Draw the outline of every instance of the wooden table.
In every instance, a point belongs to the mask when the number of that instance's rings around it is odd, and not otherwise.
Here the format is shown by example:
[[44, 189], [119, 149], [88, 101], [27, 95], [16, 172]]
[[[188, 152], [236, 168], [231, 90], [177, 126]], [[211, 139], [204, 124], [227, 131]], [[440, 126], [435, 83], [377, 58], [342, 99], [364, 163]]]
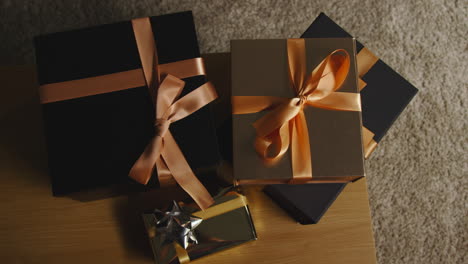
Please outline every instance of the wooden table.
[[[46, 165], [45, 143], [43, 137], [40, 108], [35, 83], [34, 71], [29, 67], [16, 67], [14, 68], [0, 68], [0, 179], [1, 183], [0, 200], [0, 261], [4, 263], [152, 263], [152, 253], [139, 215], [132, 210], [132, 199], [124, 196], [85, 202], [67, 197], [52, 197]], [[348, 185], [318, 225], [298, 225], [256, 187], [250, 187], [245, 190], [258, 234], [258, 240], [194, 261], [194, 263], [357, 263], [376, 263], [369, 207], [365, 179]]]

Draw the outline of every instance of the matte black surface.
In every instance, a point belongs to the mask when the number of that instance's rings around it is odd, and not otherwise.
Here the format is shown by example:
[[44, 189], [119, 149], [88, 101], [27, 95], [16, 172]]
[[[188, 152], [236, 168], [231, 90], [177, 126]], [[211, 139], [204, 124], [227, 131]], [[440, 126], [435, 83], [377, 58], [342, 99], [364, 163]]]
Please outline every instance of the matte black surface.
[[[363, 125], [375, 134], [374, 140], [378, 142], [380, 141], [394, 122], [418, 91], [418, 90], [381, 60], [380, 60], [361, 78], [368, 84], [361, 92]], [[265, 192], [280, 206], [297, 221], [306, 224], [318, 223], [321, 215], [323, 215], [339, 194], [344, 186], [341, 188], [334, 188], [327, 184], [318, 184], [314, 185], [273, 185], [265, 187]], [[332, 38], [343, 37], [353, 37], [322, 12], [303, 34], [300, 38], [328, 37]], [[356, 41], [357, 53], [364, 47], [359, 41]]]
[[[153, 135], [154, 109], [146, 86], [137, 88], [51, 103], [43, 104], [43, 111], [50, 172], [54, 195], [61, 195], [94, 187], [111, 185], [117, 183], [131, 183], [128, 172]], [[129, 21], [83, 29], [40, 36], [35, 39], [39, 85], [96, 76], [141, 68], [139, 56], [131, 24], [132, 23]], [[170, 129], [189, 163], [194, 170], [215, 166], [220, 160], [210, 105], [206, 106], [190, 116], [171, 125]], [[185, 12], [150, 18], [157, 45], [159, 63], [164, 63], [193, 58], [200, 56], [195, 29], [191, 12]], [[187, 77], [183, 95], [206, 82], [205, 76]], [[158, 183], [153, 175], [150, 186], [157, 187]]]
[[361, 92], [362, 111], [363, 119], [363, 125], [375, 134], [374, 140], [379, 143], [404, 109], [409, 103], [418, 91], [417, 89], [408, 82], [381, 60], [380, 60], [361, 78], [368, 84]]
[[329, 184], [290, 185], [270, 185], [264, 188], [264, 192], [274, 200], [277, 204], [297, 221], [301, 224], [317, 224], [321, 218], [342, 191], [346, 185], [346, 183], [331, 183]]

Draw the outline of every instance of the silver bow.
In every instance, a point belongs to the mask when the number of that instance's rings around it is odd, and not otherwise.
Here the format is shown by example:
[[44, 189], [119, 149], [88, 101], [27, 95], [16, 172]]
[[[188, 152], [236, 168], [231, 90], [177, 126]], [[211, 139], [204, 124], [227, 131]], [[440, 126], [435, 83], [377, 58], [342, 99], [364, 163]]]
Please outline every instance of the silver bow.
[[175, 241], [181, 245], [186, 250], [190, 243], [198, 244], [198, 241], [195, 235], [194, 229], [202, 222], [202, 219], [189, 214], [181, 209], [177, 203], [178, 202], [173, 201], [173, 205], [170, 211], [163, 212], [159, 210], [155, 210], [154, 214], [157, 234], [158, 233], [166, 237], [164, 238], [171, 242]]

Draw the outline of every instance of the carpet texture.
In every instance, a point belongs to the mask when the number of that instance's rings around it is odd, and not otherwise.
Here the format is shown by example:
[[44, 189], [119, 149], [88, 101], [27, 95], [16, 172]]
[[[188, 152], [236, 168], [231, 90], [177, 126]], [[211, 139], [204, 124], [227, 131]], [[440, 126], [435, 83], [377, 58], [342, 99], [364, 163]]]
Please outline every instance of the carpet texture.
[[0, 64], [30, 64], [34, 62], [32, 39], [34, 35], [130, 19], [136, 17], [161, 14], [193, 9], [202, 52], [229, 52], [229, 39], [299, 37], [320, 11], [324, 12], [420, 89], [419, 93], [382, 142], [367, 164], [367, 170], [371, 208], [379, 263], [467, 263], [468, 238], [467, 195], [468, 186], [467, 129], [467, 114], [466, 110], [468, 62], [467, 42], [468, 24], [468, 3], [464, 1], [447, 0], [403, 1], [381, 1], [375, 0], [357, 1], [317, 0], [265, 1], [257, 0], [243, 1], [215, 0], [209, 1], [147, 0], [143, 1], [117, 0], [80, 0], [66, 1], [0, 0]]

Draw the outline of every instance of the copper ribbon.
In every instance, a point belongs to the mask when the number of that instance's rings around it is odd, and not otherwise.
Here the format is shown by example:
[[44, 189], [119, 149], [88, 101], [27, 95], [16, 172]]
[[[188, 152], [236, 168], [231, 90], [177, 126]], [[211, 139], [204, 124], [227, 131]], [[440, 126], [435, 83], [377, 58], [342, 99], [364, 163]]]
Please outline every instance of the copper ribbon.
[[[141, 68], [132, 70], [114, 73], [98, 76], [41, 85], [39, 88], [40, 99], [42, 104], [50, 103], [77, 98], [113, 92], [140, 87], [146, 86], [146, 82], [143, 70]], [[158, 68], [160, 75], [165, 74], [171, 74], [176, 76], [181, 79], [193, 76], [201, 75], [205, 75], [205, 70], [202, 57], [164, 64], [159, 64]], [[153, 95], [155, 93], [151, 91]]]
[[[359, 78], [359, 89], [360, 91], [365, 88], [367, 84], [361, 79], [375, 64], [379, 60], [378, 57], [366, 48], [363, 48], [357, 55], [356, 57], [358, 74]], [[373, 139], [375, 135], [370, 130], [363, 126], [362, 128], [363, 140], [363, 146], [366, 160], [370, 156], [377, 146], [379, 144]]]
[[363, 146], [365, 159], [369, 159], [368, 158], [373, 152], [377, 146], [378, 145], [376, 141], [373, 139], [375, 135], [375, 134], [365, 127], [363, 125], [362, 130]]
[[43, 85], [39, 88], [42, 103], [48, 103], [134, 88], [143, 86], [147, 86], [150, 94], [155, 99], [156, 121], [155, 119], [156, 133], [130, 171], [129, 176], [143, 184], [147, 184], [155, 168], [157, 168], [160, 185], [166, 185], [174, 180], [189, 194], [202, 209], [206, 209], [214, 202], [209, 193], [194, 174], [172, 135], [169, 129], [170, 124], [182, 119], [198, 110], [217, 98], [216, 92], [211, 83], [206, 83], [183, 97], [178, 99], [186, 83], [180, 79], [200, 75], [205, 75], [205, 71], [202, 58], [197, 58], [164, 64], [158, 64], [155, 42], [151, 24], [148, 17], [131, 20], [142, 66], [142, 69], [138, 69], [99, 76]]
[[[170, 124], [184, 118], [193, 113], [217, 98], [215, 90], [211, 83], [206, 83], [178, 100], [185, 84], [181, 79], [169, 74], [160, 82], [161, 78], [161, 74], [157, 71], [158, 67], [156, 48], [150, 21], [148, 17], [132, 20], [133, 27], [142, 65], [146, 83], [151, 92], [157, 90], [156, 101], [156, 118], [155, 122], [156, 130], [156, 134], [147, 146], [142, 154], [131, 169], [129, 175], [130, 177], [143, 184], [147, 184], [151, 176], [153, 171], [156, 167], [159, 177], [163, 178], [174, 177], [175, 181], [187, 192], [202, 209], [208, 208], [214, 201], [209, 193], [195, 175], [190, 167], [172, 135], [169, 129]], [[174, 68], [190, 73], [192, 69], [178, 66]]]
[[366, 48], [363, 48], [356, 56], [356, 60], [359, 79], [359, 91], [361, 91], [367, 84], [361, 79], [375, 64], [379, 59], [370, 51]]
[[291, 154], [293, 177], [289, 183], [298, 183], [309, 181], [312, 176], [312, 164], [307, 123], [303, 109], [308, 106], [331, 110], [352, 111], [361, 111], [359, 93], [337, 92], [345, 80], [350, 68], [350, 56], [345, 50], [339, 49], [332, 52], [308, 75], [306, 68], [306, 51], [304, 39], [287, 39], [287, 45], [289, 73], [291, 86], [297, 96], [293, 98], [287, 98], [268, 96], [232, 96], [233, 114], [246, 114], [269, 110], [266, 114], [253, 124], [256, 130], [255, 148], [266, 164], [273, 164], [281, 159], [290, 147]]

